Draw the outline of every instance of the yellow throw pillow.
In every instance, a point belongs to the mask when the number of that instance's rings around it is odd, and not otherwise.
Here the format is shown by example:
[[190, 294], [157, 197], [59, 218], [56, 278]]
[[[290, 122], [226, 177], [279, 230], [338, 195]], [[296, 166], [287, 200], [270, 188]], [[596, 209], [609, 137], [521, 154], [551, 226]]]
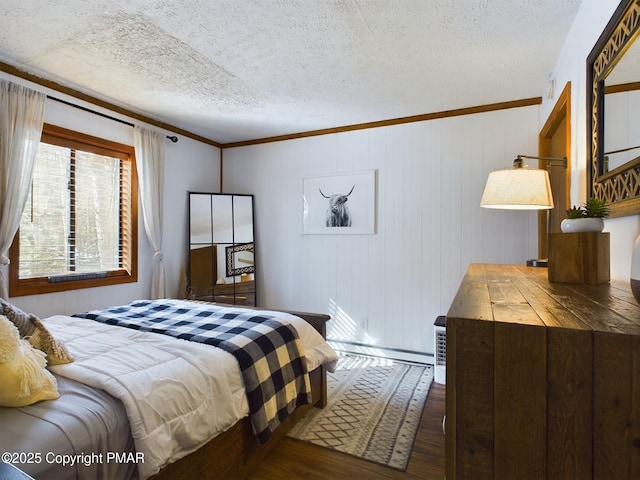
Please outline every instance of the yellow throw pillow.
[[46, 356], [49, 365], [67, 364], [73, 361], [73, 357], [69, 353], [64, 344], [60, 341], [54, 338], [42, 323], [38, 317], [32, 314], [28, 314], [11, 304], [0, 298], [0, 315], [4, 315], [9, 320], [17, 327], [21, 338], [27, 339], [33, 347], [44, 352]]
[[46, 368], [46, 355], [41, 351], [34, 348], [28, 341], [21, 339], [17, 327], [4, 316], [0, 314], [0, 406], [7, 407], [16, 407], [25, 406], [43, 400], [51, 400], [59, 397], [56, 379]]

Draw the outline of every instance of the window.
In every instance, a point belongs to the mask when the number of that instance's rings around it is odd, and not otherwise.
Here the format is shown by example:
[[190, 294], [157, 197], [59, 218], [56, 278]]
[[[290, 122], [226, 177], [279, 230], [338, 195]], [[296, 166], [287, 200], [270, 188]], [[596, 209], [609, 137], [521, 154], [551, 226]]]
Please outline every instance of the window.
[[31, 189], [10, 254], [10, 295], [15, 296], [77, 289], [137, 281], [137, 180], [133, 147], [119, 144], [50, 125], [45, 124], [34, 167]]

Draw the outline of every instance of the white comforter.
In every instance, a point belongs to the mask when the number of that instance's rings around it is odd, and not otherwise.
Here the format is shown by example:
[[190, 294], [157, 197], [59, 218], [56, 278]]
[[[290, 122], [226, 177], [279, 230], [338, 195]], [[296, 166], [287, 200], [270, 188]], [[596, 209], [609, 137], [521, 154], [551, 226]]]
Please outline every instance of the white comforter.
[[[249, 412], [238, 363], [232, 355], [218, 348], [152, 333], [138, 331], [73, 317], [57, 315], [45, 320], [45, 324], [55, 337], [63, 341], [75, 359], [73, 363], [50, 367], [57, 374], [102, 389], [122, 401], [127, 412], [136, 450], [144, 454], [144, 461], [138, 464], [140, 478], [146, 478], [156, 473], [164, 466], [196, 450], [215, 436], [229, 428]], [[299, 332], [309, 370], [323, 363], [332, 371], [338, 356], [305, 320], [288, 315], [284, 315]]]

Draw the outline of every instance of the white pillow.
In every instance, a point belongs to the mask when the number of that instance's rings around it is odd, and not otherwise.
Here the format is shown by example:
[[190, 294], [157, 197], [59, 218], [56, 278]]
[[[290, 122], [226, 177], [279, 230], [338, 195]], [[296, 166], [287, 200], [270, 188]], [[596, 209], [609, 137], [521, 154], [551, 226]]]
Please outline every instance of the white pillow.
[[45, 353], [32, 347], [28, 341], [20, 338], [19, 332], [15, 325], [4, 316], [0, 314], [0, 406], [7, 407], [16, 407], [25, 406], [43, 400], [51, 400], [59, 397], [56, 379], [45, 367], [47, 362]]

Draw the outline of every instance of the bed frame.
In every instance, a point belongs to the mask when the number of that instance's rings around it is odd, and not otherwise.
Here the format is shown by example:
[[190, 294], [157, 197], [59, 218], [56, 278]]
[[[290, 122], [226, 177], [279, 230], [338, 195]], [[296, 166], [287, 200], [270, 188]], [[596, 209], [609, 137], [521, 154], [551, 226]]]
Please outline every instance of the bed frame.
[[[273, 449], [299, 419], [313, 407], [325, 408], [327, 401], [326, 372], [325, 366], [321, 366], [309, 373], [314, 404], [300, 406], [274, 431], [270, 440], [264, 445], [258, 445], [253, 436], [249, 418], [245, 417], [228, 430], [221, 434], [193, 453], [165, 467], [157, 474], [151, 480], [190, 480], [196, 478], [205, 480], [224, 479], [245, 479]], [[279, 310], [302, 318], [309, 323], [326, 339], [326, 322], [330, 319], [329, 315], [302, 312]]]

